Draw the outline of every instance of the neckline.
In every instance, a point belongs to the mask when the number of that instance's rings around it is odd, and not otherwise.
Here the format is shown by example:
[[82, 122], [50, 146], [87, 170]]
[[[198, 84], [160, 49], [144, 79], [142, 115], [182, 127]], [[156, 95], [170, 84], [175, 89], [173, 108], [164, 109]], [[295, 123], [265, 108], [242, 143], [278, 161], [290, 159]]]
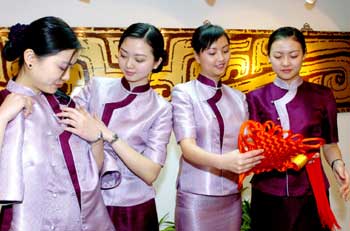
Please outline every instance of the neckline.
[[196, 79], [200, 82], [205, 85], [215, 88], [221, 88], [222, 84], [220, 79], [217, 83], [213, 80], [203, 75], [199, 74], [198, 78]]
[[131, 89], [130, 85], [124, 76], [121, 80], [122, 86], [128, 91], [129, 91], [133, 93], [142, 93], [148, 91], [150, 88], [150, 84], [148, 83], [144, 85], [142, 85], [135, 87], [132, 89]]

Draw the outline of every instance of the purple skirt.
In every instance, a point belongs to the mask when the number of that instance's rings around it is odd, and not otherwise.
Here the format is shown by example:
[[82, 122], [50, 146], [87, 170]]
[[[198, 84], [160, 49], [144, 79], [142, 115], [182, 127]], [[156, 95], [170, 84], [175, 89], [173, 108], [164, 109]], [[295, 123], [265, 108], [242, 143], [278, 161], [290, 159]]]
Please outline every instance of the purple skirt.
[[0, 231], [6, 231], [10, 230], [11, 226], [13, 210], [12, 209], [12, 205], [8, 205], [6, 206], [2, 206], [0, 216]]
[[270, 195], [253, 188], [252, 190], [251, 205], [251, 225], [252, 231], [266, 231], [264, 230], [275, 231], [331, 231], [328, 229], [322, 227], [318, 214], [316, 202], [313, 195], [309, 195], [293, 197], [287, 197]]
[[241, 201], [241, 195], [237, 194], [224, 196], [213, 196], [193, 194], [185, 192], [177, 191], [177, 196], [175, 214], [175, 225], [177, 231], [218, 231], [240, 231], [242, 210], [241, 209], [242, 202]]
[[117, 231], [159, 231], [159, 226], [155, 202], [154, 198], [148, 201], [138, 205], [127, 207], [123, 207], [107, 206], [107, 210], [115, 227]]

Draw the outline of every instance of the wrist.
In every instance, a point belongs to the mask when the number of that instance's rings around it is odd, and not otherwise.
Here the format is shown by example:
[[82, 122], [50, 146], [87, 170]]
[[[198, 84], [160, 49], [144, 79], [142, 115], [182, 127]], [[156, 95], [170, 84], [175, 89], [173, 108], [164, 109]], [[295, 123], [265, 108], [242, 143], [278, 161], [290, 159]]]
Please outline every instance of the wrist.
[[99, 133], [96, 139], [95, 139], [91, 141], [88, 142], [91, 144], [92, 144], [96, 143], [101, 140], [103, 140], [103, 135], [101, 131], [99, 131]]
[[119, 136], [115, 133], [114, 133], [111, 139], [107, 141], [110, 145], [112, 145], [119, 140]]
[[344, 166], [345, 164], [345, 162], [340, 158], [336, 159], [334, 159], [331, 163], [331, 169], [334, 170], [334, 168], [337, 162], [341, 162]]
[[223, 164], [224, 165], [223, 155], [218, 155], [217, 161], [213, 162], [215, 163], [215, 166], [214, 167], [218, 169], [223, 170], [224, 168]]

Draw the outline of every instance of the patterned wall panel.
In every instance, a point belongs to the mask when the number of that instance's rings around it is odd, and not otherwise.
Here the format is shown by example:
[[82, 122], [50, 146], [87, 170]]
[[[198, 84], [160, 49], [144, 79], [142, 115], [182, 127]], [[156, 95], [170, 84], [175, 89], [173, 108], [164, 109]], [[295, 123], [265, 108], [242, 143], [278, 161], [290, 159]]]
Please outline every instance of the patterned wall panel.
[[[330, 87], [333, 91], [336, 98], [339, 111], [350, 111], [350, 32], [329, 32], [309, 31], [305, 32], [308, 52], [301, 73], [305, 80]], [[231, 57], [227, 72], [223, 82], [244, 92], [248, 92], [273, 80], [274, 76], [267, 55], [266, 46], [268, 37], [271, 31], [267, 30], [227, 30], [231, 40]], [[117, 53], [117, 45], [123, 28], [74, 28], [84, 48], [78, 61], [72, 70], [70, 81], [64, 87], [68, 93], [86, 84], [91, 77], [97, 76], [120, 77], [122, 74], [118, 68]], [[199, 72], [199, 67], [196, 63], [193, 56], [190, 41], [194, 29], [175, 29], [167, 28], [161, 30], [164, 36], [169, 57], [161, 73], [151, 75], [151, 86], [161, 95], [169, 100], [172, 88], [175, 84], [185, 82], [196, 77]], [[7, 81], [17, 74], [18, 67], [17, 63], [7, 63], [2, 57], [0, 73], [0, 88], [5, 86]], [[0, 28], [0, 49], [4, 46], [8, 32], [8, 28]]]

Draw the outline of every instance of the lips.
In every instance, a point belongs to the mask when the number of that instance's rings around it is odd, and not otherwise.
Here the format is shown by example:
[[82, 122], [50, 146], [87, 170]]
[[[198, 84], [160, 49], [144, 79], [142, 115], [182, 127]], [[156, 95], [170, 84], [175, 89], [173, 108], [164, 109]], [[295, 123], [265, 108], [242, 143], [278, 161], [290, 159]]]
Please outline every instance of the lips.
[[125, 75], [128, 76], [133, 76], [135, 73], [136, 72], [130, 71], [125, 71]]
[[293, 70], [291, 69], [282, 69], [281, 72], [285, 73], [289, 73]]

